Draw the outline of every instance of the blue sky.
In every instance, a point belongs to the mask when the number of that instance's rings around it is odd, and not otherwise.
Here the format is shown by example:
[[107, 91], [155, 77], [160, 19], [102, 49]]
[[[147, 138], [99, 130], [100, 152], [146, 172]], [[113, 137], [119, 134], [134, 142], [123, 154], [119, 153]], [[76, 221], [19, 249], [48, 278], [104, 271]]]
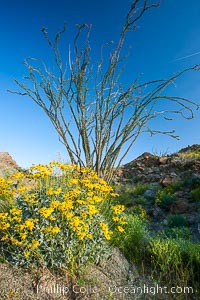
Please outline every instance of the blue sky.
[[[90, 42], [94, 59], [97, 58], [101, 44], [112, 40], [116, 41], [127, 12], [131, 4], [131, 0], [104, 0], [100, 1], [84, 0], [86, 1], [76, 0], [71, 1], [65, 0], [50, 1], [46, 0], [9, 0], [0, 2], [0, 37], [1, 45], [0, 68], [0, 151], [8, 151], [21, 167], [27, 167], [34, 163], [45, 163], [60, 156], [66, 161], [68, 157], [65, 148], [59, 141], [57, 134], [47, 117], [39, 107], [28, 98], [5, 92], [8, 89], [17, 90], [14, 79], [20, 80], [27, 74], [23, 62], [24, 58], [29, 56], [43, 59], [50, 67], [52, 63], [50, 52], [41, 32], [41, 27], [47, 27], [51, 38], [60, 30], [65, 20], [67, 24], [66, 43], [66, 50], [75, 33], [75, 24], [87, 23], [93, 25]], [[191, 1], [183, 0], [162, 0], [159, 8], [149, 10], [139, 22], [137, 31], [129, 33], [127, 37], [127, 46], [131, 46], [131, 53], [126, 66], [126, 71], [123, 78], [124, 82], [131, 80], [140, 74], [143, 81], [169, 77], [176, 72], [200, 63], [200, 0]], [[196, 112], [194, 121], [186, 121], [178, 118], [172, 123], [163, 123], [158, 120], [153, 126], [159, 129], [175, 129], [180, 138], [179, 142], [166, 136], [158, 136], [150, 137], [144, 134], [138, 140], [124, 161], [127, 162], [146, 151], [160, 153], [171, 153], [185, 146], [200, 142], [200, 113]], [[185, 97], [200, 102], [200, 72], [191, 72], [177, 81], [176, 87], [170, 88], [168, 93]]]

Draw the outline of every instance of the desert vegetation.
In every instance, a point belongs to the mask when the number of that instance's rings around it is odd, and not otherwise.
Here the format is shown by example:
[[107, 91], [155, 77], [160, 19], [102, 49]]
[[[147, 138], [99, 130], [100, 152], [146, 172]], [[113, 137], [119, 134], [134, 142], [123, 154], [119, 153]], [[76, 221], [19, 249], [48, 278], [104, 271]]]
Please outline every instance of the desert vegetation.
[[[137, 264], [140, 271], [150, 275], [158, 282], [164, 282], [169, 286], [177, 285], [178, 286], [194, 286], [195, 296], [187, 295], [176, 295], [176, 299], [194, 299], [198, 298], [199, 293], [200, 259], [200, 232], [194, 235], [191, 226], [188, 221], [187, 214], [173, 211], [173, 204], [176, 199], [176, 195], [175, 191], [179, 190], [187, 183], [190, 190], [191, 196], [194, 200], [191, 202], [191, 206], [194, 205], [194, 210], [199, 211], [200, 207], [197, 198], [199, 199], [198, 193], [199, 183], [189, 182], [187, 178], [186, 180], [163, 188], [160, 186], [154, 196], [150, 198], [144, 197], [145, 191], [153, 186], [141, 183], [132, 188], [128, 185], [122, 187], [122, 192], [119, 192], [120, 195], [119, 200], [125, 205], [126, 209], [128, 224], [126, 228], [126, 233], [125, 237], [118, 237], [116, 244], [128, 259]], [[159, 209], [160, 215], [149, 215], [148, 211], [152, 213], [153, 206], [153, 213]], [[196, 223], [195, 227], [199, 226]]]
[[[56, 277], [62, 278], [63, 282], [68, 286], [88, 284], [87, 273], [87, 268], [107, 261], [112, 253], [112, 249], [118, 248], [131, 265], [137, 266], [140, 278], [145, 278], [145, 282], [154, 286], [159, 285], [170, 288], [179, 286], [179, 292], [170, 295], [168, 299], [195, 299], [199, 294], [200, 258], [199, 237], [195, 239], [191, 228], [185, 215], [173, 212], [172, 206], [176, 198], [175, 192], [183, 186], [190, 187], [192, 201], [198, 211], [199, 207], [198, 194], [199, 181], [186, 179], [163, 188], [158, 186], [152, 197], [145, 197], [146, 191], [151, 188], [151, 184], [138, 182], [133, 185], [109, 185], [91, 169], [56, 162], [52, 162], [48, 165], [41, 165], [33, 166], [25, 172], [18, 172], [0, 179], [1, 211], [0, 216], [1, 264], [11, 265], [19, 270], [29, 271], [33, 282], [38, 271], [44, 268]], [[159, 206], [167, 216], [166, 222], [162, 223], [160, 217], [154, 218], [148, 212], [150, 207], [156, 210]], [[27, 291], [25, 287], [21, 293], [12, 293], [12, 288], [5, 294], [1, 294], [4, 299], [22, 299]], [[40, 299], [36, 291], [38, 286], [35, 282], [36, 287], [31, 289], [35, 299]], [[100, 296], [106, 299], [112, 299], [113, 295], [104, 294]], [[179, 293], [184, 287], [191, 287], [187, 293]], [[101, 278], [93, 278], [97, 286], [101, 283]], [[41, 297], [56, 297], [45, 292]], [[164, 299], [162, 294], [157, 293], [157, 299]], [[160, 223], [159, 227], [152, 226], [155, 222]], [[149, 299], [153, 296], [150, 292]], [[69, 299], [74, 299], [69, 294]], [[88, 299], [93, 299], [91, 294]]]
[[[123, 285], [128, 288], [127, 299], [134, 299], [127, 285], [135, 285], [164, 286], [169, 290], [173, 287], [176, 291], [163, 294], [148, 292], [145, 299], [198, 299], [199, 295], [200, 269], [200, 251], [199, 240], [194, 235], [186, 216], [177, 210], [177, 192], [184, 187], [189, 190], [193, 207], [198, 211], [200, 203], [200, 183], [198, 178], [186, 177], [170, 183], [169, 178], [154, 184], [149, 181], [154, 173], [159, 177], [157, 164], [162, 164], [169, 159], [165, 155], [152, 158], [156, 168], [148, 176], [148, 180], [144, 182], [147, 166], [140, 166], [143, 172], [124, 178], [127, 182], [114, 182], [117, 170], [139, 136], [144, 132], [155, 134], [162, 134], [175, 138], [179, 138], [173, 130], [162, 129], [151, 127], [152, 121], [157, 118], [169, 122], [177, 115], [186, 119], [192, 119], [199, 104], [182, 96], [168, 95], [166, 89], [183, 75], [200, 69], [198, 65], [180, 71], [168, 78], [141, 82], [139, 78], [132, 78], [130, 84], [123, 84], [124, 62], [127, 58], [125, 44], [127, 34], [137, 29], [136, 25], [147, 11], [160, 5], [160, 2], [133, 0], [128, 11], [117, 42], [105, 44], [101, 47], [98, 61], [92, 62], [90, 40], [91, 28], [88, 24], [77, 25], [77, 32], [67, 54], [68, 60], [64, 62], [58, 45], [66, 32], [66, 25], [56, 34], [55, 39], [51, 40], [45, 27], [42, 32], [54, 56], [54, 64], [50, 67], [43, 61], [29, 57], [24, 61], [28, 72], [25, 81], [15, 80], [20, 90], [11, 92], [18, 95], [27, 96], [41, 108], [52, 123], [65, 147], [70, 159], [70, 165], [53, 161], [47, 165], [33, 166], [29, 169], [0, 177], [0, 254], [1, 266], [11, 275], [10, 279], [5, 279], [2, 284], [9, 283], [8, 289], [0, 286], [1, 299], [96, 299], [90, 290], [86, 295], [73, 293], [73, 287], [90, 284], [101, 285], [99, 299], [118, 299], [112, 289], [107, 292], [102, 287], [112, 275], [114, 265], [119, 264], [119, 270], [128, 265]], [[42, 294], [38, 294], [38, 286], [47, 286], [41, 283], [42, 273], [50, 274], [56, 281], [68, 286], [67, 295], [51, 295], [49, 289], [41, 290]], [[179, 153], [176, 159], [180, 162], [177, 167], [181, 172], [187, 170], [191, 160], [198, 161], [200, 156], [200, 151]], [[18, 278], [25, 273], [31, 275], [27, 285], [18, 282], [20, 289], [13, 288], [12, 273], [17, 270]], [[119, 263], [112, 263], [105, 279], [103, 274], [109, 261], [113, 255], [114, 248]], [[100, 275], [88, 278], [88, 268], [96, 267], [94, 273]], [[109, 55], [104, 57], [104, 48], [111, 49]], [[144, 295], [138, 292], [135, 297], [141, 297], [136, 299], [144, 299]], [[138, 269], [139, 275], [133, 275], [134, 266]], [[168, 108], [163, 110], [163, 100]], [[137, 165], [132, 164], [131, 169], [136, 169]], [[10, 274], [8, 265], [14, 270]], [[186, 158], [188, 164], [182, 164]], [[189, 288], [184, 294], [184, 287]]]

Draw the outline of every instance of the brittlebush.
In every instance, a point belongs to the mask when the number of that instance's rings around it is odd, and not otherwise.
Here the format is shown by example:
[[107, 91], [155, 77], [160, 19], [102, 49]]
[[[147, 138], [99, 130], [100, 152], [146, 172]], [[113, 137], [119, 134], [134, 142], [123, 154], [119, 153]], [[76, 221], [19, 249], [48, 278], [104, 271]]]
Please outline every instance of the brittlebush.
[[[109, 185], [92, 170], [85, 168], [80, 168], [75, 165], [67, 165], [56, 162], [52, 162], [47, 165], [42, 165], [32, 166], [27, 174], [19, 173], [14, 174], [9, 182], [9, 189], [13, 179], [18, 186], [12, 190], [14, 200], [11, 208], [5, 209], [0, 214], [0, 231], [1, 249], [6, 259], [15, 264], [28, 265], [35, 263], [47, 264], [47, 266], [68, 267], [72, 269], [80, 265], [90, 261], [94, 262], [105, 254], [109, 248], [109, 241], [115, 232], [119, 232], [123, 234], [126, 223], [125, 217], [123, 214], [124, 206], [120, 205], [113, 205], [111, 199], [117, 196]], [[6, 180], [3, 187], [3, 194], [6, 190]]]

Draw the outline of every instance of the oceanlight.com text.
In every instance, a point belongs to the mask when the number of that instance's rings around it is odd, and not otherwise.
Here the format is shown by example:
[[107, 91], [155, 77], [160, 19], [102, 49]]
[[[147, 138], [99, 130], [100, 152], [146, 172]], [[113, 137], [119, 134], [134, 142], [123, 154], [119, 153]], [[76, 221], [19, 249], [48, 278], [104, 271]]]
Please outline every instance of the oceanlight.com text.
[[65, 295], [69, 293], [89, 295], [102, 293], [115, 296], [120, 295], [123, 297], [123, 295], [129, 294], [129, 295], [133, 294], [137, 295], [138, 294], [147, 294], [151, 295], [162, 294], [193, 294], [194, 292], [193, 288], [184, 286], [183, 287], [179, 286], [169, 288], [169, 287], [157, 285], [153, 286], [150, 286], [145, 284], [141, 286], [130, 285], [124, 286], [115, 286], [115, 285], [107, 287], [100, 287], [88, 285], [84, 286], [77, 285], [69, 286], [60, 285], [56, 284], [56, 285], [49, 286], [37, 285], [37, 293], [44, 292], [48, 294], [60, 294]]

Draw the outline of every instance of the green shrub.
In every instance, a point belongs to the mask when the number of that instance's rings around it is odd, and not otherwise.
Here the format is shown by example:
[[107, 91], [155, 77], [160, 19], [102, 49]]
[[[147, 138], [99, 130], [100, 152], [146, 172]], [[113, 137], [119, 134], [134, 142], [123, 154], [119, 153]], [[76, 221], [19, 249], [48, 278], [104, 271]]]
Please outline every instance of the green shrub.
[[177, 191], [178, 190], [180, 190], [183, 186], [184, 188], [184, 180], [180, 180], [178, 181], [172, 182], [170, 186], [172, 187], [173, 193]]
[[147, 229], [147, 224], [139, 215], [133, 214], [129, 214], [131, 215], [127, 215], [126, 220], [128, 224], [126, 226], [126, 234], [122, 236], [118, 234], [114, 236], [113, 240], [113, 244], [119, 248], [129, 260], [136, 262], [141, 262], [142, 258], [144, 255], [146, 247], [149, 237], [149, 233]]
[[169, 238], [178, 239], [191, 240], [191, 229], [187, 227], [173, 227], [171, 228], [167, 228], [164, 230], [164, 234]]
[[[78, 166], [61, 164], [53, 162], [48, 165], [40, 165], [31, 167], [29, 175], [26, 176], [22, 173], [17, 173], [12, 178], [19, 183], [15, 192], [12, 208], [8, 207], [0, 212], [0, 249], [7, 260], [13, 264], [30, 266], [34, 263], [39, 264], [44, 264], [50, 267], [68, 267], [72, 270], [79, 265], [84, 264], [90, 261], [94, 261], [108, 252], [109, 248], [109, 241], [115, 232], [122, 233], [124, 232], [125, 219], [122, 215], [124, 209], [124, 205], [112, 205], [111, 198], [118, 195], [112, 193], [112, 188], [102, 179], [97, 177], [96, 173], [89, 169], [83, 168], [80, 170]], [[10, 185], [3, 181], [0, 193], [10, 193]], [[29, 180], [30, 185], [26, 184]]]
[[150, 219], [149, 215], [148, 215], [146, 210], [140, 205], [136, 205], [132, 207], [131, 213], [134, 215], [136, 215], [140, 217], [140, 219], [144, 220], [145, 221], [149, 221]]
[[171, 204], [176, 200], [176, 197], [173, 193], [172, 195], [173, 191], [173, 188], [171, 187], [167, 187], [161, 190], [157, 190], [159, 191], [156, 193], [155, 203], [160, 206], [160, 207], [165, 209], [169, 209]]
[[198, 186], [194, 189], [191, 191], [192, 197], [194, 200], [200, 202], [200, 185]]
[[134, 203], [137, 205], [139, 205], [143, 206], [147, 205], [148, 202], [146, 198], [141, 195], [140, 195], [134, 199]]
[[194, 189], [199, 186], [200, 182], [200, 178], [192, 176], [188, 176], [190, 177], [186, 177], [184, 180], [184, 186], [185, 186], [191, 189], [191, 190]]
[[157, 236], [151, 239], [150, 243], [147, 249], [149, 251], [149, 255], [151, 259], [152, 271], [152, 276], [164, 282], [169, 286], [174, 286], [176, 285], [181, 286], [190, 284], [193, 288], [194, 291], [198, 291], [199, 287], [200, 273], [200, 244], [194, 243], [188, 240], [184, 240], [183, 238], [165, 238]]
[[185, 158], [189, 158], [200, 159], [200, 149], [197, 149], [197, 150], [184, 153], [179, 153], [179, 157]]
[[182, 239], [179, 240], [182, 255], [183, 259], [183, 262], [185, 269], [189, 270], [190, 276], [190, 280], [194, 282], [194, 283], [197, 282], [199, 288], [200, 276], [200, 244], [198, 243], [194, 243], [194, 242]]
[[177, 214], [173, 215], [169, 215], [167, 220], [168, 222], [168, 227], [172, 228], [177, 227], [186, 227], [188, 223], [188, 222], [185, 216]]
[[172, 269], [175, 273], [179, 268], [182, 263], [181, 251], [180, 248], [179, 244], [176, 240], [168, 238], [164, 239], [162, 239], [159, 237], [154, 237], [153, 239], [152, 237], [150, 244], [148, 248], [150, 250], [152, 263], [155, 269], [160, 271], [164, 274], [172, 271]]
[[143, 195], [146, 190], [148, 186], [147, 184], [143, 184], [139, 183], [134, 186], [123, 186], [119, 191], [119, 199], [118, 197], [119, 202], [123, 204], [128, 207], [130, 207], [136, 204], [146, 205], [146, 200], [143, 196]]
[[140, 196], [144, 194], [148, 187], [148, 186], [147, 184], [137, 183], [133, 189], [133, 195], [136, 196]]
[[142, 179], [142, 177], [138, 175], [133, 178], [134, 183], [139, 183]]

